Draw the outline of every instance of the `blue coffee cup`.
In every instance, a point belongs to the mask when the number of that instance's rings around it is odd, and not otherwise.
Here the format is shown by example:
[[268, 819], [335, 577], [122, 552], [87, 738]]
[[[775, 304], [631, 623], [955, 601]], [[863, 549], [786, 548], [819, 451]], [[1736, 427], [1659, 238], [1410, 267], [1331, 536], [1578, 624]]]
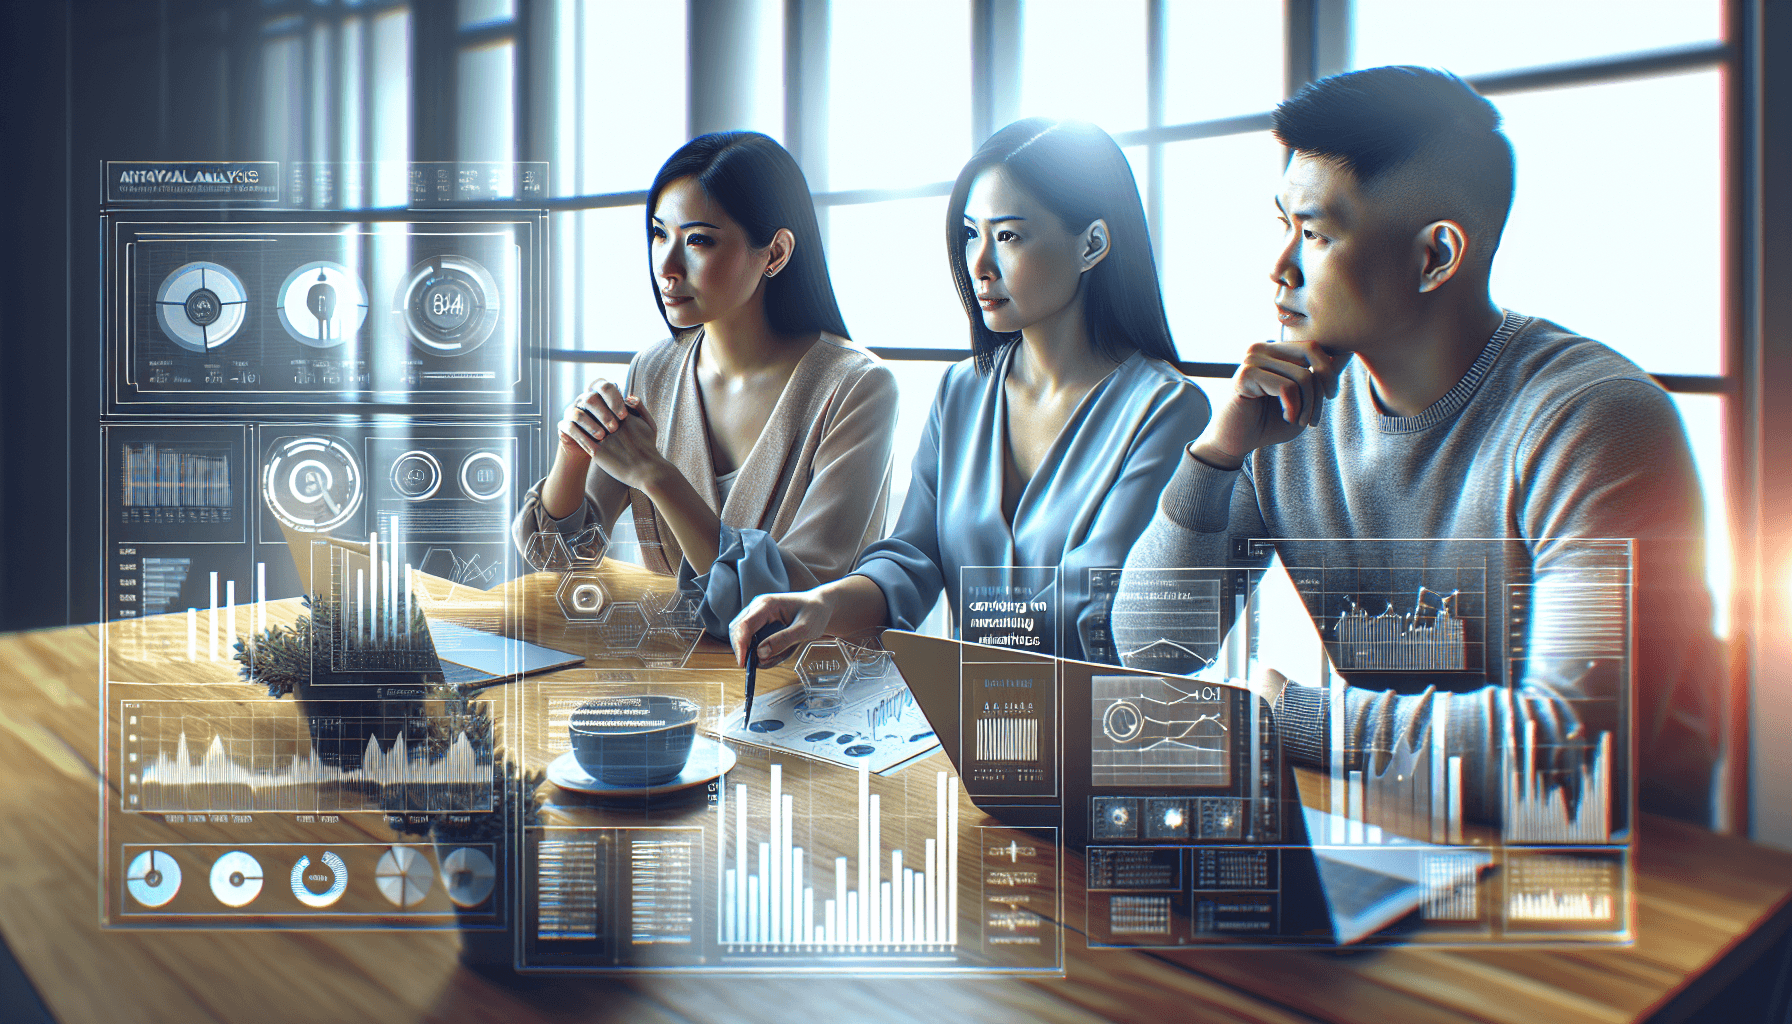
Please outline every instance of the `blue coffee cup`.
[[691, 750], [701, 707], [696, 702], [682, 697], [663, 695], [634, 696], [596, 699], [580, 705], [571, 716], [569, 731], [574, 758], [586, 773], [605, 784], [626, 787], [649, 787], [670, 782], [683, 771]]

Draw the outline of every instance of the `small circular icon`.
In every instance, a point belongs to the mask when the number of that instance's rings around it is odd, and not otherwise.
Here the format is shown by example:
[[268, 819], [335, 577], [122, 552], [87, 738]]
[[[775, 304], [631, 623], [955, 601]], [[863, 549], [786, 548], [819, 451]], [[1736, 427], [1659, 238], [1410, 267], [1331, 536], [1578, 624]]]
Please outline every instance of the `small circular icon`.
[[206, 288], [199, 288], [189, 295], [184, 305], [184, 311], [188, 319], [196, 325], [204, 327], [216, 322], [223, 312], [222, 302], [216, 293]]
[[157, 319], [165, 334], [179, 346], [190, 351], [203, 353], [221, 346], [231, 339], [244, 323], [247, 300], [245, 289], [234, 273], [217, 263], [199, 261], [183, 265], [170, 274], [159, 287], [156, 299]]
[[1108, 812], [1109, 819], [1112, 824], [1119, 827], [1123, 827], [1129, 824], [1131, 820], [1131, 811], [1123, 804], [1115, 804]]
[[1134, 704], [1125, 700], [1116, 700], [1106, 711], [1103, 716], [1103, 731], [1108, 737], [1117, 742], [1126, 743], [1138, 738], [1142, 732], [1145, 720], [1142, 711]]
[[488, 339], [498, 324], [500, 307], [498, 285], [489, 272], [476, 261], [462, 256], [446, 255], [417, 264], [400, 287], [397, 304], [409, 334], [420, 348], [435, 355], [453, 356], [472, 351]]
[[325, 851], [318, 866], [314, 868], [309, 855], [303, 855], [294, 865], [290, 877], [293, 894], [300, 902], [311, 908], [323, 908], [335, 904], [346, 890], [348, 877], [345, 862], [334, 851]]
[[392, 470], [392, 483], [399, 496], [410, 501], [420, 501], [436, 495], [442, 481], [442, 469], [440, 463], [433, 454], [422, 450], [413, 450], [402, 455], [394, 462]]
[[352, 336], [360, 329], [367, 312], [366, 293], [358, 277], [341, 264], [329, 261], [314, 261], [297, 268], [286, 278], [277, 295], [277, 312], [280, 321], [291, 337], [309, 346], [319, 348], [334, 347]]
[[574, 587], [570, 596], [571, 603], [575, 610], [585, 613], [593, 613], [598, 611], [602, 608], [604, 597], [601, 589], [596, 583], [583, 583]]
[[330, 437], [302, 437], [280, 440], [263, 468], [262, 487], [264, 500], [274, 516], [291, 528], [307, 532], [326, 532], [349, 521], [360, 505], [364, 489], [359, 461], [341, 440]]
[[240, 908], [255, 900], [262, 890], [263, 874], [261, 866], [257, 860], [246, 852], [233, 850], [222, 855], [214, 863], [210, 872], [210, 886], [217, 899], [227, 906]]
[[1164, 810], [1162, 817], [1162, 825], [1171, 831], [1181, 829], [1186, 823], [1185, 812], [1179, 807], [1173, 806]]
[[431, 889], [434, 881], [434, 869], [418, 851], [409, 846], [393, 846], [383, 854], [376, 865], [375, 878], [377, 888], [389, 902], [402, 909], [407, 909], [421, 902]]
[[472, 453], [462, 462], [459, 472], [459, 480], [462, 490], [467, 496], [479, 501], [489, 501], [502, 497], [508, 492], [509, 470], [506, 460], [497, 453], [489, 450]]
[[453, 851], [442, 863], [442, 871], [447, 894], [456, 905], [465, 908], [478, 906], [487, 900], [495, 887], [496, 872], [491, 858], [481, 851], [470, 847], [463, 847]]
[[156, 908], [166, 905], [178, 892], [182, 877], [178, 863], [166, 852], [149, 849], [133, 859], [126, 872], [127, 889], [137, 902], [147, 907]]

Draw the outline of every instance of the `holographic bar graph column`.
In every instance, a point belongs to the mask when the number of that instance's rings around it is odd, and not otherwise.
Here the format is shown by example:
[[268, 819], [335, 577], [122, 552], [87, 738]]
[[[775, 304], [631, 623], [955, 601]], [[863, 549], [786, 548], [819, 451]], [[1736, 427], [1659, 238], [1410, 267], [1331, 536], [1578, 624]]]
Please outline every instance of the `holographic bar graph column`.
[[[870, 793], [868, 770], [858, 770], [857, 860], [836, 856], [833, 866], [833, 897], [817, 900], [808, 850], [794, 844], [795, 797], [783, 791], [782, 764], [772, 764], [767, 802], [760, 817], [767, 839], [749, 842], [751, 811], [747, 785], [737, 784], [730, 845], [726, 808], [720, 843], [724, 907], [719, 919], [722, 943], [742, 950], [786, 949], [817, 952], [880, 949], [942, 951], [957, 942], [958, 808], [951, 776], [936, 772], [935, 835], [924, 840], [923, 867], [905, 866], [903, 849], [890, 849], [885, 877], [880, 796]], [[749, 852], [756, 853], [753, 870], [749, 872]]]
[[[209, 660], [229, 659], [237, 634], [237, 611], [236, 581], [226, 579], [222, 606], [219, 594], [220, 572], [212, 571], [209, 575], [209, 604], [206, 629], [206, 649]], [[255, 598], [250, 617], [251, 628], [257, 632], [265, 631], [267, 627], [266, 571], [264, 562], [256, 562]], [[199, 608], [189, 607], [186, 611], [188, 660], [201, 660]]]

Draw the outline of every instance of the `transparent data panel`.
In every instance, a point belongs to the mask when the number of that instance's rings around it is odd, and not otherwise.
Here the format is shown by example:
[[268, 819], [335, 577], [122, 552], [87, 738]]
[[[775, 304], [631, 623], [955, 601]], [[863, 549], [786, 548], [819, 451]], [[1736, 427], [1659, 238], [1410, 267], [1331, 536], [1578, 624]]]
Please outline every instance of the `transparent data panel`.
[[1113, 647], [1126, 669], [1064, 665], [1066, 744], [1067, 843], [1084, 851], [1090, 945], [1122, 947], [1561, 943], [1619, 945], [1633, 935], [1633, 799], [1629, 542], [1566, 541], [1555, 570], [1536, 576], [1523, 541], [1252, 541], [1235, 551], [1230, 567], [1093, 572], [1091, 591], [1110, 608]]

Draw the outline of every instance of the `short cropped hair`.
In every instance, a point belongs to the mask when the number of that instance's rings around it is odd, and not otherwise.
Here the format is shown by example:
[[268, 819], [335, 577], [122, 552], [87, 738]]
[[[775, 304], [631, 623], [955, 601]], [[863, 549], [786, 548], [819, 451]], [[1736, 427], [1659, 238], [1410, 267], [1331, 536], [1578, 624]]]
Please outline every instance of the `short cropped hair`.
[[[742, 227], [753, 250], [765, 249], [780, 228], [790, 229], [796, 245], [782, 272], [764, 282], [764, 310], [771, 328], [783, 334], [829, 333], [848, 338], [830, 279], [817, 218], [805, 176], [791, 155], [778, 142], [761, 133], [739, 131], [705, 134], [690, 140], [669, 157], [656, 175], [647, 195], [646, 223], [650, 235], [660, 194], [676, 179], [690, 177]], [[664, 319], [664, 302], [655, 284], [654, 293]]]
[[1176, 352], [1164, 309], [1146, 218], [1130, 164], [1114, 140], [1098, 126], [1081, 121], [1057, 121], [1034, 117], [1012, 123], [991, 136], [962, 168], [949, 198], [946, 221], [948, 256], [961, 301], [969, 320], [972, 350], [979, 373], [989, 373], [1001, 348], [1020, 340], [1021, 332], [997, 333], [985, 327], [966, 259], [963, 216], [969, 192], [979, 173], [1000, 165], [1068, 231], [1079, 232], [1099, 218], [1107, 222], [1109, 253], [1098, 265], [1084, 272], [1084, 324], [1091, 347], [1117, 362], [1136, 352], [1165, 361], [1175, 361]]
[[1446, 71], [1412, 66], [1382, 66], [1332, 76], [1310, 83], [1274, 110], [1271, 130], [1277, 139], [1294, 152], [1330, 159], [1351, 171], [1365, 189], [1396, 175], [1416, 181], [1424, 194], [1443, 201], [1472, 233], [1483, 233], [1492, 240], [1485, 257], [1490, 260], [1510, 210], [1514, 188], [1514, 155], [1496, 107], [1459, 77]]

